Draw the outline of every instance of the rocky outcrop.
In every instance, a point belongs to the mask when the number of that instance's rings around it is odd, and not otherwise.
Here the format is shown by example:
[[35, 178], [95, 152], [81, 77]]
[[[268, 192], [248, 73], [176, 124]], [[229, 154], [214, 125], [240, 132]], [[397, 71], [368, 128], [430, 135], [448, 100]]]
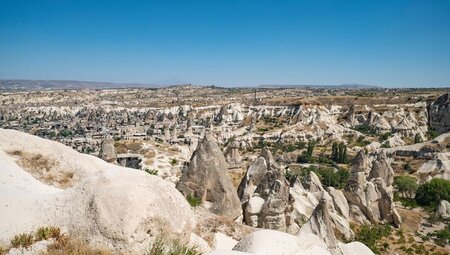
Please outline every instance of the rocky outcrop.
[[383, 151], [378, 154], [376, 159], [373, 163], [369, 176], [368, 180], [372, 179], [373, 178], [379, 178], [383, 179], [386, 185], [386, 186], [390, 186], [393, 184], [394, 178], [394, 172], [391, 166], [387, 161], [386, 151]]
[[386, 161], [386, 157], [384, 153], [379, 154], [373, 163], [368, 176], [366, 172], [369, 167], [369, 160], [362, 149], [353, 162], [349, 180], [345, 188], [344, 193], [351, 207], [350, 217], [354, 222], [364, 223], [366, 220], [372, 223], [387, 222], [392, 223], [399, 227], [401, 220], [397, 212], [394, 207], [393, 199], [392, 186], [391, 186], [393, 174], [392, 170]]
[[431, 128], [441, 133], [444, 133], [450, 130], [450, 94], [448, 93], [442, 95], [433, 102], [431, 104], [429, 108], [429, 124]]
[[292, 200], [289, 191], [289, 184], [285, 178], [278, 169], [272, 169], [267, 171], [265, 175], [257, 187], [253, 195], [249, 200], [248, 204], [245, 207], [245, 220], [246, 224], [255, 227], [280, 230], [285, 231], [290, 222], [289, 219], [289, 213], [291, 210], [291, 206]]
[[444, 200], [442, 200], [439, 205], [437, 209], [437, 214], [443, 218], [450, 218], [450, 203], [448, 201]]
[[349, 216], [349, 206], [342, 192], [329, 186], [328, 191], [321, 192], [319, 202], [308, 220], [301, 228], [299, 232], [300, 235], [304, 233], [312, 233], [319, 236], [327, 245], [330, 250], [335, 251], [334, 254], [339, 253], [338, 238], [344, 241], [354, 239], [354, 234], [350, 227], [348, 218]]
[[308, 190], [310, 192], [319, 192], [324, 191], [324, 189], [318, 176], [312, 171], [311, 171], [308, 176], [307, 176], [303, 185], [307, 191]]
[[240, 154], [239, 152], [240, 144], [238, 141], [234, 141], [230, 143], [225, 151], [225, 154], [226, 160], [230, 168], [236, 168], [240, 167], [242, 163], [242, 159]]
[[271, 169], [266, 174], [262, 181], [257, 187], [255, 191], [264, 201], [258, 218], [258, 227], [269, 229], [285, 230], [289, 222], [288, 217], [290, 209], [291, 199], [289, 191], [289, 184], [282, 173], [277, 169]]
[[242, 203], [247, 203], [250, 198], [253, 194], [257, 186], [261, 181], [265, 175], [268, 169], [266, 161], [264, 157], [261, 156], [256, 159], [248, 169], [246, 173], [240, 183], [238, 189], [238, 195]]
[[[239, 192], [244, 210], [244, 220], [246, 224], [255, 227], [280, 230], [285, 231], [290, 223], [290, 212], [292, 208], [293, 199], [290, 195], [289, 184], [281, 170], [274, 166], [272, 154], [267, 150], [263, 150], [262, 154], [251, 166], [244, 177], [239, 188]], [[256, 184], [256, 189], [252, 192]]]
[[326, 243], [328, 248], [335, 253], [338, 249], [338, 242], [335, 236], [333, 229], [333, 225], [332, 220], [330, 214], [330, 209], [332, 205], [330, 203], [331, 199], [327, 193], [323, 192], [320, 200], [318, 204], [308, 222], [304, 224], [300, 230], [299, 235], [303, 234], [308, 233], [314, 234], [318, 236]]
[[188, 167], [183, 173], [176, 187], [184, 196], [192, 196], [201, 199], [204, 204], [212, 213], [233, 219], [238, 218], [242, 213], [241, 204], [230, 178], [227, 174], [227, 164], [224, 155], [212, 137], [207, 133], [192, 156]]
[[106, 139], [102, 141], [100, 148], [99, 155], [99, 157], [107, 162], [111, 163], [115, 163], [117, 159], [117, 156], [116, 151], [114, 145], [114, 141], [111, 136], [108, 135]]
[[[169, 183], [157, 177], [144, 172], [107, 163], [101, 159], [77, 152], [59, 143], [11, 130], [0, 129], [0, 184], [2, 192], [0, 192], [0, 245], [4, 246], [9, 245], [11, 239], [19, 233], [29, 233], [41, 226], [54, 226], [67, 230], [70, 234], [80, 233], [91, 245], [109, 248], [116, 254], [141, 254], [163, 233], [181, 238], [186, 241], [195, 226], [195, 218], [191, 208], [184, 197]], [[16, 158], [6, 153], [12, 150], [20, 150], [24, 153], [34, 154], [38, 152], [63, 171], [78, 176], [71, 188], [63, 190], [40, 182], [16, 163]]]

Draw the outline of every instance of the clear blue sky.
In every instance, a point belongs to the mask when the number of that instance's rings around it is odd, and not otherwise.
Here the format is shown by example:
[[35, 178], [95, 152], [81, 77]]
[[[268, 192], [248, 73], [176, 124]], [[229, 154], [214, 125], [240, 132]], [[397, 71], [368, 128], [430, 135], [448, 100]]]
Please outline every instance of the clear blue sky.
[[450, 1], [416, 0], [364, 0], [354, 1], [346, 0], [274, 1], [256, 0], [224, 1], [220, 0], [152, 1], [125, 1], [65, 0], [42, 1], [0, 0], [0, 79], [56, 79], [124, 82], [157, 82], [172, 79], [199, 84], [212, 84], [230, 86], [269, 84], [332, 84], [355, 83], [388, 86], [450, 86]]

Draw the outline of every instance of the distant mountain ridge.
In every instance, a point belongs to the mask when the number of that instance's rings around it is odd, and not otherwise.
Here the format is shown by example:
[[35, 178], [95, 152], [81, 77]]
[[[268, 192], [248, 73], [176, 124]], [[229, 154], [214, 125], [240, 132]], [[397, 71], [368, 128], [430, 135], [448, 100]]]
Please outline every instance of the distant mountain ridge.
[[[165, 81], [150, 83], [125, 83], [107, 82], [87, 81], [65, 80], [26, 80], [22, 79], [12, 80], [0, 80], [0, 90], [41, 90], [64, 89], [107, 89], [130, 88], [158, 88], [190, 84], [187, 82], [182, 82], [174, 78], [172, 78]], [[378, 86], [350, 83], [351, 84], [331, 85], [286, 85], [266, 84], [254, 86], [240, 86], [243, 87], [270, 88], [298, 88], [329, 89], [379, 89], [383, 87]]]
[[271, 85], [267, 84], [258, 86], [258, 87], [263, 88], [307, 88], [328, 89], [379, 89], [383, 88], [381, 86], [369, 85], [353, 83], [349, 83], [351, 84], [331, 85]]
[[95, 89], [118, 88], [154, 88], [161, 86], [147, 83], [125, 83], [103, 82], [86, 81], [64, 80], [0, 80], [0, 89], [7, 90], [40, 90], [63, 89]]

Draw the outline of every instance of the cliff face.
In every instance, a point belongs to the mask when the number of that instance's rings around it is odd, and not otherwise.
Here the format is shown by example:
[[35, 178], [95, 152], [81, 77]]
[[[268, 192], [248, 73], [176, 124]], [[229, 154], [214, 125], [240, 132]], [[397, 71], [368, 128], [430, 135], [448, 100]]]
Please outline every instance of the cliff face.
[[430, 117], [429, 121], [430, 127], [440, 133], [444, 133], [449, 131], [450, 129], [450, 97], [449, 93], [447, 93], [442, 95], [438, 98], [432, 103], [431, 104], [429, 110], [429, 117]]

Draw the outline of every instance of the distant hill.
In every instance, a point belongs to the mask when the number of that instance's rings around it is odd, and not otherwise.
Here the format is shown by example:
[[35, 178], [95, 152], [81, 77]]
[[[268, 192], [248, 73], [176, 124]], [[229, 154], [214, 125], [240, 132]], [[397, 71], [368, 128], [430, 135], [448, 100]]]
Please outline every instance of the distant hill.
[[263, 88], [303, 88], [328, 89], [380, 89], [383, 87], [377, 86], [352, 83], [351, 84], [331, 85], [271, 85], [267, 84], [258, 86], [258, 87]]
[[143, 83], [123, 83], [101, 82], [82, 81], [60, 80], [0, 80], [0, 89], [7, 90], [40, 90], [63, 89], [94, 89], [117, 88], [128, 88], [132, 87], [143, 88], [153, 88], [160, 87], [160, 85], [156, 85]]
[[[180, 81], [175, 78], [171, 78], [163, 81], [152, 83], [125, 83], [103, 82], [86, 81], [64, 80], [0, 80], [0, 90], [43, 90], [66, 89], [97, 89], [120, 88], [156, 88], [167, 87], [177, 85], [185, 85], [190, 83]], [[267, 84], [256, 86], [259, 88], [288, 88], [333, 89], [377, 89], [382, 88], [376, 86], [357, 84], [327, 85], [274, 85]], [[248, 88], [253, 86], [244, 86]]]

